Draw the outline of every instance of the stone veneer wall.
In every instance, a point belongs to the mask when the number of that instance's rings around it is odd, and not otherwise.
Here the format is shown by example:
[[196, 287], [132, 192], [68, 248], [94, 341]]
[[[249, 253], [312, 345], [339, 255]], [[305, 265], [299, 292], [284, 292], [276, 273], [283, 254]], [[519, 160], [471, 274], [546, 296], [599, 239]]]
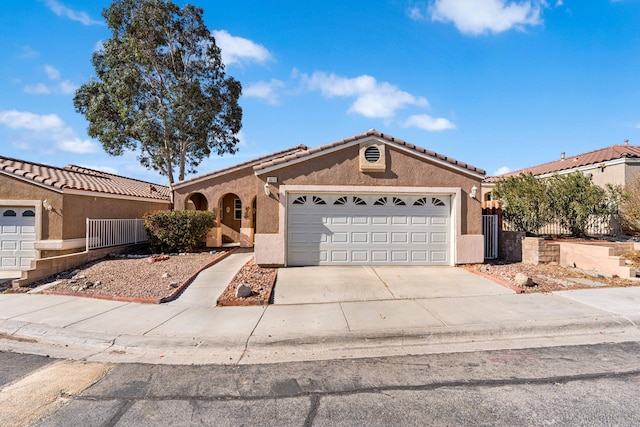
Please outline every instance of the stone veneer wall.
[[525, 237], [522, 241], [522, 262], [524, 263], [537, 265], [538, 264], [547, 264], [552, 262], [559, 263], [560, 261], [560, 245], [553, 243], [546, 243], [543, 238]]

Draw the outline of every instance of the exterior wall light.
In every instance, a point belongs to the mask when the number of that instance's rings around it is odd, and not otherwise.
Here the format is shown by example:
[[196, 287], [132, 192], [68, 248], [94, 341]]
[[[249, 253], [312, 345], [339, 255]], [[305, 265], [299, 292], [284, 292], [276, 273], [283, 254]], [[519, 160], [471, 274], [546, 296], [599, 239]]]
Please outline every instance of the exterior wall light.
[[48, 203], [48, 199], [44, 199], [42, 203], [45, 210], [50, 211], [53, 209], [49, 202]]
[[264, 189], [265, 195], [268, 196], [270, 195], [270, 186], [268, 182], [266, 184], [265, 182]]
[[470, 193], [470, 197], [474, 199], [476, 198], [478, 188], [474, 185], [471, 189]]

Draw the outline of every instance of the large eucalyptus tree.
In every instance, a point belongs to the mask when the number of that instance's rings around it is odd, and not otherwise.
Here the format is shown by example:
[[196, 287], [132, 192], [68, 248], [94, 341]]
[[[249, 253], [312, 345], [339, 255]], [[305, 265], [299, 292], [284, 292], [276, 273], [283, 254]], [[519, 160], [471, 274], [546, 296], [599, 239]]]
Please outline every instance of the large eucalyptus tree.
[[186, 173], [195, 173], [198, 165], [213, 152], [219, 155], [236, 152], [243, 111], [237, 102], [242, 90], [239, 82], [225, 74], [220, 52], [213, 36], [204, 23], [202, 9], [189, 5], [180, 8], [169, 0], [115, 0], [102, 13], [112, 34], [103, 44], [103, 48], [94, 52], [92, 62], [97, 76], [77, 90], [74, 99], [76, 111], [83, 114], [89, 122], [88, 134], [99, 140], [107, 154], [118, 156], [127, 151], [136, 151], [141, 164], [167, 177], [169, 185], [184, 178]]

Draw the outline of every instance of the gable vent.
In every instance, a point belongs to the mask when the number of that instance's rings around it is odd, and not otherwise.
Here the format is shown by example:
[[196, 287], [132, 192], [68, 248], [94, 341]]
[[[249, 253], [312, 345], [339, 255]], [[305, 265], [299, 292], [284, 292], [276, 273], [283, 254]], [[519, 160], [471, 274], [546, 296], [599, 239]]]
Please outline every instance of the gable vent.
[[371, 146], [367, 148], [366, 147], [364, 154], [365, 158], [368, 162], [373, 163], [377, 162], [380, 158], [380, 150], [375, 146]]
[[359, 155], [359, 166], [361, 172], [382, 172], [386, 171], [385, 148], [385, 143], [378, 141], [371, 141], [360, 144]]

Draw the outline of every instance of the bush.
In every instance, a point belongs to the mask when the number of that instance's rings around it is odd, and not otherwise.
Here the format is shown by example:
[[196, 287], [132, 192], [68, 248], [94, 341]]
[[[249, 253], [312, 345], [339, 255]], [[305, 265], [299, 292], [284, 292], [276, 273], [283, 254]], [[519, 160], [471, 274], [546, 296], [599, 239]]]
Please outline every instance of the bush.
[[635, 177], [635, 181], [625, 188], [622, 192], [620, 207], [620, 213], [622, 225], [625, 232], [632, 234], [640, 233], [640, 173]]
[[204, 241], [210, 228], [214, 226], [215, 214], [209, 211], [188, 211], [159, 211], [146, 214], [143, 216], [145, 228], [150, 238], [150, 246], [153, 251], [166, 253], [185, 252], [191, 251]]
[[515, 231], [524, 231], [530, 235], [535, 233], [553, 219], [548, 194], [548, 187], [545, 180], [536, 179], [532, 174], [520, 174], [522, 175], [507, 178], [496, 182], [494, 193], [503, 206], [503, 218], [507, 221], [511, 223]]
[[549, 178], [549, 194], [552, 210], [554, 210], [561, 225], [570, 231], [571, 235], [577, 237], [585, 236], [591, 216], [605, 218], [610, 212], [608, 205], [609, 201], [605, 190], [591, 183], [590, 179], [580, 172], [573, 173], [561, 175], [557, 174]]

